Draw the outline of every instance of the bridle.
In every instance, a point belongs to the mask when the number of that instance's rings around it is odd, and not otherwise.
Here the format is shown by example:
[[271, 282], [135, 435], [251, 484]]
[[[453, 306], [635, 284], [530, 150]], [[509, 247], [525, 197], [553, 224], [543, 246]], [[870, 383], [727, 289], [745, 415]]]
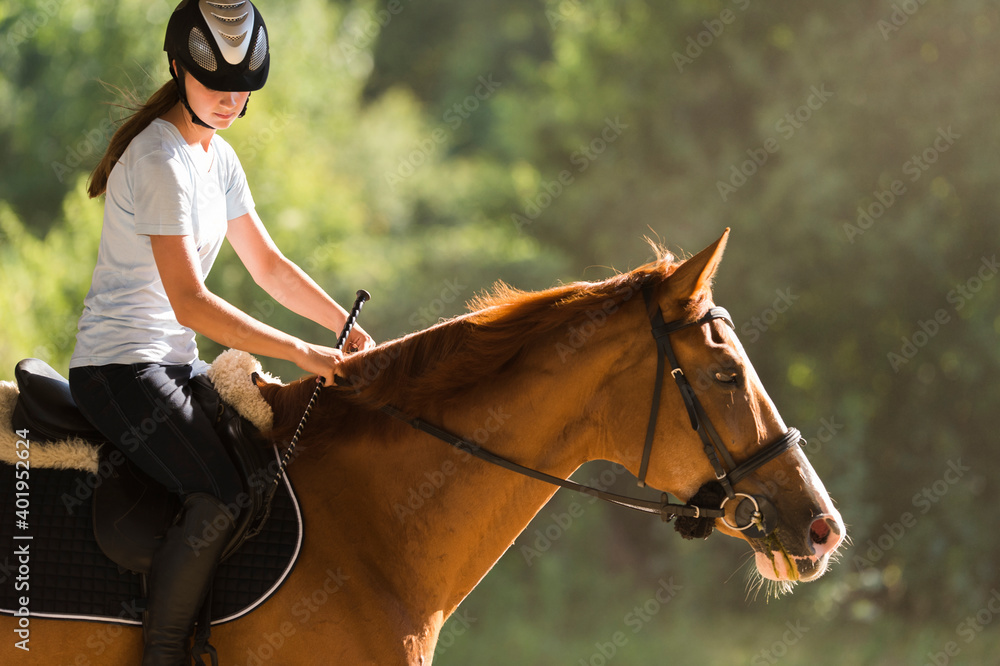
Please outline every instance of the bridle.
[[[529, 477], [592, 496], [628, 508], [659, 515], [667, 522], [675, 517], [712, 520], [719, 517], [731, 529], [744, 532], [749, 538], [763, 538], [776, 528], [778, 511], [765, 496], [734, 492], [733, 486], [749, 474], [803, 441], [799, 431], [793, 428], [740, 464], [736, 463], [705, 412], [679, 364], [670, 341], [671, 334], [690, 327], [700, 326], [719, 318], [735, 330], [728, 312], [720, 307], [713, 307], [698, 320], [665, 322], [661, 310], [654, 300], [651, 287], [646, 286], [643, 292], [657, 349], [657, 366], [652, 403], [638, 479], [638, 486], [645, 487], [645, 479], [655, 434], [665, 372], [667, 362], [685, 404], [692, 427], [702, 440], [704, 451], [714, 470], [715, 480], [707, 482], [688, 504], [673, 504], [668, 502], [666, 493], [662, 493], [660, 501], [647, 500], [619, 495], [564, 479], [515, 463], [419, 418], [412, 418], [390, 404], [380, 408], [383, 412], [447, 443], [477, 458]], [[701, 506], [691, 503], [708, 488], [717, 484], [725, 495], [718, 506]], [[726, 517], [726, 505], [737, 499], [733, 523]], [[350, 382], [338, 376], [337, 384], [350, 386]]]
[[[719, 306], [711, 308], [699, 319], [688, 322], [680, 321], [664, 322], [661, 308], [654, 301], [652, 289], [647, 285], [642, 291], [657, 348], [657, 367], [653, 398], [637, 484], [643, 488], [656, 429], [666, 362], [670, 363], [671, 373], [680, 392], [689, 416], [691, 426], [698, 434], [703, 444], [703, 449], [714, 470], [715, 480], [726, 494], [717, 510], [692, 507], [696, 512], [692, 517], [718, 517], [731, 529], [745, 531], [750, 538], [761, 538], [772, 532], [777, 523], [777, 510], [766, 497], [734, 492], [733, 486], [749, 474], [804, 440], [796, 428], [790, 428], [777, 440], [766, 446], [738, 466], [704, 410], [677, 359], [670, 340], [671, 334], [690, 327], [698, 327], [719, 318], [735, 331], [735, 327], [727, 311]], [[740, 497], [744, 498], [737, 504], [735, 514], [736, 524], [730, 523], [725, 514], [727, 503]], [[725, 462], [725, 468], [719, 458], [720, 454]]]

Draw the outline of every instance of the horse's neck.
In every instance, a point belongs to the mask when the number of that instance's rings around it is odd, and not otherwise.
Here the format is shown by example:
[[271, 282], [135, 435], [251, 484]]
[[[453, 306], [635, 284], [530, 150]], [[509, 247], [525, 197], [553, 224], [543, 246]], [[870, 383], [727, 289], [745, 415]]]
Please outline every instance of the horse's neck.
[[[413, 531], [406, 535], [426, 557], [422, 565], [453, 572], [451, 599], [445, 599], [449, 613], [489, 570], [555, 492], [554, 487], [480, 460], [420, 434], [410, 436], [408, 445], [430, 448], [434, 453], [408, 475], [419, 491], [427, 492], [434, 488], [433, 495], [407, 518], [413, 520]], [[577, 419], [569, 411], [536, 399], [527, 391], [518, 392], [511, 390], [495, 402], [480, 401], [466, 412], [461, 408], [440, 415], [440, 422], [485, 449], [527, 466], [566, 478], [588, 458], [582, 440], [564, 435], [566, 422]], [[407, 491], [406, 499], [418, 504], [423, 497]]]
[[[335, 452], [309, 471], [320, 494], [328, 495], [334, 481], [329, 474], [341, 475], [344, 487], [335, 500], [333, 529], [356, 532], [333, 537], [357, 545], [369, 562], [385, 566], [380, 574], [396, 594], [448, 616], [483, 577], [555, 492], [555, 487], [482, 461], [401, 423], [372, 429], [379, 435], [336, 444]], [[587, 375], [562, 366], [557, 373], [544, 366], [562, 361], [550, 354], [520, 364], [527, 369], [479, 386], [422, 418], [516, 462], [565, 478], [593, 455], [587, 448], [591, 433], [581, 424], [602, 368], [585, 365]]]

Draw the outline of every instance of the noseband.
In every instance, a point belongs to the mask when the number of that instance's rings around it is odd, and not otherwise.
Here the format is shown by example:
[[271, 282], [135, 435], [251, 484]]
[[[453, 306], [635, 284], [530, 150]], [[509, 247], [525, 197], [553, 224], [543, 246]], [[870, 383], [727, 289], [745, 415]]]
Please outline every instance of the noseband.
[[[765, 496], [734, 492], [733, 486], [747, 475], [803, 441], [798, 429], [791, 428], [778, 439], [738, 465], [712, 425], [679, 364], [670, 341], [670, 335], [686, 328], [702, 325], [719, 318], [735, 329], [728, 312], [720, 307], [713, 307], [700, 319], [689, 322], [677, 321], [666, 323], [649, 287], [644, 287], [643, 291], [657, 348], [658, 357], [652, 404], [638, 480], [639, 487], [645, 487], [645, 478], [655, 434], [666, 364], [670, 363], [671, 373], [680, 391], [692, 426], [702, 440], [704, 451], [715, 472], [715, 480], [707, 482], [686, 505], [668, 503], [667, 493], [662, 493], [660, 502], [619, 495], [581, 484], [526, 467], [495, 454], [419, 418], [411, 418], [402, 411], [390, 405], [381, 407], [381, 411], [480, 459], [526, 476], [636, 510], [659, 515], [665, 521], [678, 517], [677, 529], [685, 538], [707, 537], [717, 517], [732, 529], [744, 532], [749, 538], [763, 538], [777, 526], [777, 510]], [[733, 523], [727, 518], [726, 504], [737, 499]], [[337, 376], [337, 384], [350, 385], [347, 381]]]

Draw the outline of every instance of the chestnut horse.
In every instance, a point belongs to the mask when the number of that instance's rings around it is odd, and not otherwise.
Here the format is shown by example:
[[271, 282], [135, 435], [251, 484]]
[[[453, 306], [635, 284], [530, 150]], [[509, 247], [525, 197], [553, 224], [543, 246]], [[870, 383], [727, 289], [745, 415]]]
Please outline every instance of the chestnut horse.
[[[473, 303], [472, 312], [349, 358], [340, 369], [351, 386], [323, 388], [288, 470], [300, 497], [307, 533], [294, 573], [269, 601], [245, 618], [214, 627], [212, 639], [224, 664], [354, 665], [430, 665], [442, 625], [551, 497], [556, 487], [474, 458], [376, 409], [386, 404], [457, 434], [522, 465], [566, 479], [587, 460], [612, 460], [638, 475], [658, 358], [647, 306], [637, 295], [650, 288], [666, 320], [696, 321], [712, 307], [711, 283], [728, 237], [724, 237], [684, 263], [661, 251], [658, 261], [601, 282], [566, 285], [528, 294], [503, 287]], [[751, 544], [760, 576], [786, 584], [819, 578], [845, 534], [844, 524], [801, 448], [795, 445], [738, 481], [736, 491], [765, 497], [777, 508], [777, 528], [763, 538], [750, 537], [717, 518], [715, 528]], [[705, 413], [738, 464], [788, 432], [731, 329], [718, 319], [671, 334], [677, 360], [692, 382]], [[141, 659], [141, 630], [117, 625], [32, 619], [30, 653], [14, 649], [14, 618], [2, 617], [0, 661], [6, 664], [138, 664]], [[715, 475], [672, 380], [665, 378], [645, 483], [686, 501]], [[315, 384], [308, 378], [284, 386], [273, 384], [260, 389], [275, 410], [275, 437], [292, 433]]]

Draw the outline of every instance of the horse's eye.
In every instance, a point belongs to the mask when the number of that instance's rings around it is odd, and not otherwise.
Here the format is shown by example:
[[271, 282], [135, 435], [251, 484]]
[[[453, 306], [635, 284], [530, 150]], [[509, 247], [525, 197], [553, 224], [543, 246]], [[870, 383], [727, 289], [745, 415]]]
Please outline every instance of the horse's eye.
[[715, 379], [720, 383], [726, 385], [734, 385], [738, 384], [739, 378], [738, 373], [734, 372], [723, 372], [715, 372]]

